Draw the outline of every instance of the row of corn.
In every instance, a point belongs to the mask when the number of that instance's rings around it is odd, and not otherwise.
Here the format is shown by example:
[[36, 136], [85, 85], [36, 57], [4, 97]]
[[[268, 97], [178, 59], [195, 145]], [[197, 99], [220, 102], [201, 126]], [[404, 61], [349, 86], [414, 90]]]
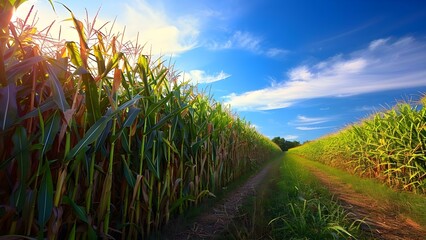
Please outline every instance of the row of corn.
[[[174, 216], [197, 204], [205, 197], [213, 195], [253, 166], [281, 151], [277, 146], [259, 133], [245, 121], [233, 115], [229, 108], [196, 91], [192, 85], [177, 82], [177, 74], [160, 60], [153, 61], [149, 56], [142, 54], [143, 48], [134, 42], [123, 42], [121, 35], [111, 35], [93, 27], [92, 23], [79, 21], [71, 14], [80, 42], [57, 42], [48, 37], [48, 28], [42, 33], [29, 24], [29, 18], [2, 26], [0, 61], [1, 72], [0, 83], [0, 235], [18, 235], [54, 239], [93, 239], [98, 237], [130, 239], [148, 236], [159, 229]], [[7, 1], [1, 5], [5, 13], [11, 7], [19, 5], [20, 1]]]
[[426, 194], [426, 95], [420, 100], [420, 104], [400, 103], [389, 110], [377, 113], [359, 123], [348, 127], [339, 132], [308, 143], [294, 150], [294, 151], [311, 159], [322, 162], [329, 165], [338, 167], [357, 174], [364, 176], [376, 178], [395, 188]]

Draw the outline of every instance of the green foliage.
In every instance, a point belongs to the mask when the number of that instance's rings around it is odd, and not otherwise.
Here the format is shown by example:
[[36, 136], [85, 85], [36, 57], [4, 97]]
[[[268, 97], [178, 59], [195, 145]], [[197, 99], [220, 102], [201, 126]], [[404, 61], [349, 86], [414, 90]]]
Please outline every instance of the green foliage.
[[306, 144], [298, 148], [294, 149], [295, 153], [303, 155], [310, 159], [341, 168], [353, 173], [378, 179], [393, 187], [419, 193], [426, 193], [426, 108], [417, 106], [412, 106], [407, 103], [400, 103], [392, 109], [374, 115], [358, 124], [348, 127], [337, 133]]
[[122, 37], [102, 33], [102, 29], [92, 29], [92, 24], [87, 24], [88, 29], [71, 14], [80, 42], [57, 42], [19, 19], [14, 23], [6, 24], [11, 31], [2, 31], [0, 67], [5, 70], [0, 79], [0, 190], [0, 235], [10, 234], [53, 239], [93, 239], [97, 237], [130, 239], [143, 238], [160, 229], [174, 215], [179, 214], [197, 204], [243, 174], [254, 165], [259, 164], [280, 152], [278, 147], [268, 139], [260, 134], [245, 121], [235, 116], [228, 107], [199, 92], [186, 83], [177, 82], [177, 75], [159, 59], [155, 61], [143, 53], [143, 48], [136, 43], [119, 41]]
[[283, 138], [279, 137], [275, 137], [271, 140], [280, 147], [282, 151], [287, 151], [292, 148], [299, 146], [300, 146], [300, 142], [296, 141], [288, 141]]

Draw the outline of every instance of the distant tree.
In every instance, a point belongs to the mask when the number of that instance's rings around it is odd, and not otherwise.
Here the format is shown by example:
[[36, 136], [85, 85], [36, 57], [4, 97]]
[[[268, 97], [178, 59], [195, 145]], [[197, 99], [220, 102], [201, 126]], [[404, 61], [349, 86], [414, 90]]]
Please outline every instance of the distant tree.
[[285, 139], [280, 137], [275, 137], [271, 140], [280, 147], [282, 151], [286, 151], [284, 150], [285, 148]]
[[286, 151], [290, 149], [301, 145], [300, 142], [296, 141], [288, 141], [283, 138], [279, 137], [275, 137], [271, 140], [275, 143], [280, 147], [282, 151]]

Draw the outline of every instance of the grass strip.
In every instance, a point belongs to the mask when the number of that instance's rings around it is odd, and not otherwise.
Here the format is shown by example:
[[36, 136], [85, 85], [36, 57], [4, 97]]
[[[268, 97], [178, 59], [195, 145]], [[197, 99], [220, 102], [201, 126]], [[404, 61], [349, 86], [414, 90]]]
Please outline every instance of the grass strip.
[[336, 202], [326, 188], [320, 184], [310, 172], [305, 168], [290, 154], [286, 154], [281, 160], [276, 162], [270, 173], [258, 189], [258, 194], [252, 198], [242, 207], [240, 216], [234, 219], [233, 223], [229, 226], [228, 231], [221, 239], [351, 239], [364, 239], [365, 237], [359, 229], [360, 221], [355, 221], [350, 218], [348, 213]]
[[354, 191], [379, 201], [393, 209], [399, 214], [403, 215], [412, 219], [421, 225], [426, 227], [426, 212], [421, 210], [426, 208], [426, 197], [423, 195], [415, 194], [410, 192], [400, 191], [392, 189], [375, 179], [369, 178], [362, 178], [350, 174], [342, 170], [325, 165], [319, 162], [309, 160], [305, 158], [289, 154], [292, 158], [297, 159], [300, 165], [308, 165], [318, 169], [327, 174], [352, 187]]

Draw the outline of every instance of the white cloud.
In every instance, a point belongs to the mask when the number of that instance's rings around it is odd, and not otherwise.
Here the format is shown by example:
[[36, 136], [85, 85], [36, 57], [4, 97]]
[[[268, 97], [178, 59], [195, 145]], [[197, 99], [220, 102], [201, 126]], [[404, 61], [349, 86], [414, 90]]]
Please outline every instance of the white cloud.
[[[145, 54], [163, 55], [178, 54], [192, 49], [197, 47], [201, 24], [201, 19], [192, 15], [177, 15], [177, 17], [175, 12], [173, 18], [168, 17], [172, 14], [166, 12], [161, 6], [161, 4], [154, 5], [145, 0], [137, 0], [130, 3], [119, 4], [115, 6], [115, 12], [103, 13], [102, 7], [99, 13], [96, 26], [99, 27], [108, 22], [107, 29], [109, 30], [115, 17], [117, 17], [114, 26], [113, 32], [121, 32], [125, 29], [125, 39], [130, 40], [136, 40], [139, 33], [139, 44], [145, 44]], [[54, 37], [59, 30], [60, 24], [63, 38], [70, 41], [78, 41], [78, 36], [72, 28], [72, 22], [64, 20], [70, 17], [70, 13], [59, 4], [55, 4], [56, 14], [53, 11], [47, 1], [30, 0], [22, 5], [18, 10], [18, 16], [24, 19], [31, 5], [35, 5], [35, 11], [38, 11], [38, 24], [39, 28], [43, 28], [49, 25], [52, 21], [57, 20], [52, 31]], [[75, 9], [71, 6], [69, 6], [79, 20], [84, 22], [85, 18], [85, 12], [83, 6]], [[82, 5], [90, 8], [87, 10], [91, 19], [93, 17], [101, 4]], [[106, 7], [112, 7], [105, 3]]]
[[234, 48], [247, 50], [252, 52], [256, 52], [260, 51], [260, 44], [262, 41], [262, 39], [248, 32], [238, 31], [236, 31], [228, 40], [222, 43], [220, 43], [214, 42], [211, 46], [212, 49], [217, 50], [227, 49]]
[[266, 49], [265, 55], [266, 53], [266, 56], [273, 58], [273, 57], [285, 55], [289, 53], [289, 51], [287, 50], [276, 48], [271, 48], [267, 50]]
[[266, 110], [289, 107], [301, 100], [329, 97], [344, 97], [382, 91], [415, 87], [426, 86], [426, 41], [415, 40], [412, 36], [392, 41], [390, 40], [373, 43], [374, 48], [369, 47], [351, 53], [346, 56], [338, 55], [311, 66], [306, 65], [297, 67], [288, 71], [288, 79], [266, 88], [239, 94], [234, 93], [225, 97], [226, 103], [241, 111]]
[[288, 75], [291, 81], [292, 80], [296, 81], [303, 80], [310, 80], [313, 76], [313, 75], [306, 66], [301, 66], [291, 70], [288, 74]]
[[378, 109], [374, 106], [360, 106], [362, 107], [358, 107], [354, 110], [357, 111], [367, 111], [372, 112], [370, 111], [375, 111]]
[[152, 46], [152, 50], [154, 54], [178, 54], [193, 49], [197, 44], [197, 40], [200, 30], [199, 31], [200, 24], [198, 19], [190, 15], [184, 16], [180, 16], [175, 20], [168, 18], [168, 14], [164, 11], [149, 4], [147, 1], [141, 0], [131, 4], [125, 4], [125, 17], [119, 20], [121, 24], [126, 26], [126, 30], [130, 35], [135, 36], [139, 31], [141, 39], [141, 42], [146, 42], [148, 47]]
[[375, 40], [370, 43], [369, 48], [371, 50], [373, 50], [381, 46], [386, 44], [389, 40], [389, 38], [385, 38], [387, 39], [379, 39]]
[[293, 140], [295, 140], [299, 138], [299, 136], [295, 135], [285, 135], [283, 138], [288, 141]]
[[306, 127], [300, 126], [302, 127], [296, 127], [296, 129], [303, 131], [308, 131], [317, 130], [330, 128], [332, 127]]
[[206, 74], [206, 72], [202, 70], [190, 70], [192, 71], [182, 73], [179, 80], [182, 82], [183, 81], [187, 81], [189, 80], [192, 84], [196, 84], [211, 83], [229, 78], [231, 75], [226, 73], [222, 71], [214, 75], [210, 75]]
[[221, 43], [215, 42], [211, 43], [209, 47], [214, 50], [235, 49], [239, 49], [248, 51], [256, 54], [263, 55], [270, 57], [275, 57], [287, 54], [289, 52], [283, 49], [277, 48], [265, 48], [262, 45], [264, 39], [249, 32], [240, 31], [236, 31], [229, 39]]
[[331, 121], [335, 118], [331, 117], [307, 117], [302, 115], [298, 115], [297, 117], [297, 121], [296, 119], [295, 124], [308, 125], [312, 125], [319, 124]]

